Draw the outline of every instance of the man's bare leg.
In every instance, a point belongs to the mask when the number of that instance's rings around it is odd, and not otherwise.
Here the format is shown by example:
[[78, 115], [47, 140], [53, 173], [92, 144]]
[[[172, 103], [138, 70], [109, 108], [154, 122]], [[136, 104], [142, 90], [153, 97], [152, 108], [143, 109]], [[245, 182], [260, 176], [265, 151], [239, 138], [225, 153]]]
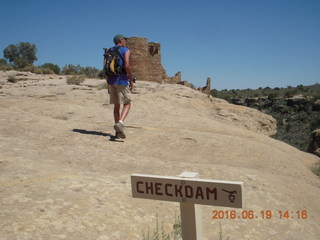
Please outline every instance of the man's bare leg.
[[125, 138], [126, 138], [126, 135], [125, 135], [123, 123], [126, 118], [127, 117], [131, 107], [131, 103], [127, 103], [129, 104], [124, 104], [123, 108], [120, 116], [120, 104], [115, 104], [114, 107], [114, 115], [115, 123], [116, 123], [114, 127], [116, 131], [116, 137]]
[[120, 104], [114, 104], [114, 119], [115, 123], [119, 122], [120, 118]]
[[126, 118], [127, 117], [131, 107], [131, 103], [127, 103], [129, 104], [124, 104], [121, 114], [121, 116], [119, 120], [120, 121], [123, 123]]

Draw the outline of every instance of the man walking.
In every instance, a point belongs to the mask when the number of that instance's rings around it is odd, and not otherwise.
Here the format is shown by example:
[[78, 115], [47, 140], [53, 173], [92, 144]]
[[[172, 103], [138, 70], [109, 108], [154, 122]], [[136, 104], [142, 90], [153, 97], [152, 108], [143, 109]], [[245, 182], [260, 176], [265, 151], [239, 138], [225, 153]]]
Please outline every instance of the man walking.
[[[113, 40], [115, 44], [114, 48], [118, 48], [118, 51], [121, 56], [120, 62], [121, 61], [122, 67], [125, 71], [119, 75], [111, 77], [106, 77], [108, 83], [108, 87], [110, 96], [110, 104], [114, 104], [114, 112], [113, 110], [115, 124], [114, 128], [116, 131], [116, 138], [120, 138], [125, 139], [126, 137], [124, 130], [124, 121], [128, 115], [131, 107], [131, 91], [133, 88], [133, 79], [129, 61], [130, 54], [130, 50], [126, 46], [126, 37], [118, 33]], [[120, 111], [121, 104], [123, 104], [123, 108], [121, 112]]]

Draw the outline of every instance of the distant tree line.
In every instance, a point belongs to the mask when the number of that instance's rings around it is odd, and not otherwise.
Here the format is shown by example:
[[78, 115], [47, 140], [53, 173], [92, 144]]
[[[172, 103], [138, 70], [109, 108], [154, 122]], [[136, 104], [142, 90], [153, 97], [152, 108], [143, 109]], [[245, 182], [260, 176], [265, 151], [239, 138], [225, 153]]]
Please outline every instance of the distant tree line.
[[229, 90], [227, 89], [221, 90], [211, 89], [211, 95], [215, 97], [224, 99], [231, 103], [235, 99], [258, 98], [262, 97], [266, 97], [269, 99], [285, 98], [289, 98], [297, 95], [310, 96], [314, 98], [314, 100], [320, 99], [320, 84], [316, 84], [309, 86], [297, 85], [296, 87], [290, 86], [285, 87], [287, 88], [278, 88], [280, 87], [273, 88], [267, 87], [263, 88], [261, 87], [257, 89], [234, 89]]
[[89, 78], [95, 78], [102, 77], [102, 71], [96, 68], [92, 67], [82, 67], [79, 65], [66, 64], [61, 70], [58, 65], [51, 63], [46, 63], [40, 66], [33, 66], [34, 61], [38, 60], [36, 55], [37, 51], [36, 45], [28, 42], [21, 42], [18, 44], [11, 44], [3, 50], [3, 57], [5, 58], [0, 58], [0, 70], [10, 70], [29, 71], [38, 74], [54, 74], [77, 75], [83, 75]]

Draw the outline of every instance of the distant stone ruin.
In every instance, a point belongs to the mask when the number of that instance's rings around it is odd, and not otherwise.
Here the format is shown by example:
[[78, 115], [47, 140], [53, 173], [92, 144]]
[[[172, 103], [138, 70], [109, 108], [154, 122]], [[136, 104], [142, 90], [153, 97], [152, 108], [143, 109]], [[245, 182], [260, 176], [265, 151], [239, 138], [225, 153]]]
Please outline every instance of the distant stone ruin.
[[[133, 75], [139, 80], [146, 81], [161, 83], [166, 83], [179, 84], [193, 88], [192, 84], [191, 84], [186, 81], [181, 81], [181, 72], [177, 72], [173, 77], [169, 77], [163, 67], [161, 62], [161, 58], [160, 43], [152, 42], [148, 42], [148, 39], [143, 37], [132, 37], [127, 39], [127, 46], [131, 52], [130, 59], [130, 63], [132, 70]], [[211, 85], [211, 81], [208, 77], [206, 86], [198, 89], [200, 91], [210, 96]]]
[[207, 81], [206, 86], [202, 87], [203, 88], [198, 88], [198, 90], [205, 94], [209, 95], [210, 97], [211, 93], [211, 78], [207, 78]]

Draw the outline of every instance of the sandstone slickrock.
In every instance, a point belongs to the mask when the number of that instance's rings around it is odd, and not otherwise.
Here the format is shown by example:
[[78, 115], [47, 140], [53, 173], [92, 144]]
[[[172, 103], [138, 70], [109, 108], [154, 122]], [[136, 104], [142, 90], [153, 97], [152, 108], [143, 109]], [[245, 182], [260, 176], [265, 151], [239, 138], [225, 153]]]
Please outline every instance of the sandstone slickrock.
[[[172, 225], [175, 214], [179, 213], [179, 205], [174, 203], [131, 198], [130, 174], [135, 173], [176, 176], [185, 171], [199, 172], [201, 178], [244, 181], [244, 206], [243, 210], [205, 206], [201, 208], [204, 240], [218, 239], [220, 222], [225, 237], [232, 239], [319, 239], [320, 229], [320, 180], [310, 170], [310, 166], [319, 159], [314, 155], [303, 152], [269, 137], [275, 130], [275, 123], [272, 118], [255, 110], [240, 106], [235, 106], [180, 85], [162, 84], [138, 81], [134, 90], [134, 98], [131, 112], [125, 123], [127, 137], [125, 141], [109, 141], [113, 131], [112, 107], [108, 102], [107, 90], [97, 90], [101, 80], [88, 79], [80, 86], [66, 85], [64, 76], [24, 74], [25, 80], [14, 83], [7, 82], [7, 76], [18, 74], [14, 72], [0, 72], [0, 178], [0, 239], [6, 240], [17, 239], [69, 239], [109, 240], [141, 239], [142, 232], [155, 225], [156, 213], [166, 229]], [[252, 219], [212, 219], [214, 210], [234, 211], [241, 216], [241, 211], [254, 211], [257, 217]], [[261, 211], [273, 212], [272, 219], [262, 219]], [[291, 217], [280, 219], [279, 211], [288, 211]], [[304, 219], [298, 219], [302, 211], [308, 211]]]

